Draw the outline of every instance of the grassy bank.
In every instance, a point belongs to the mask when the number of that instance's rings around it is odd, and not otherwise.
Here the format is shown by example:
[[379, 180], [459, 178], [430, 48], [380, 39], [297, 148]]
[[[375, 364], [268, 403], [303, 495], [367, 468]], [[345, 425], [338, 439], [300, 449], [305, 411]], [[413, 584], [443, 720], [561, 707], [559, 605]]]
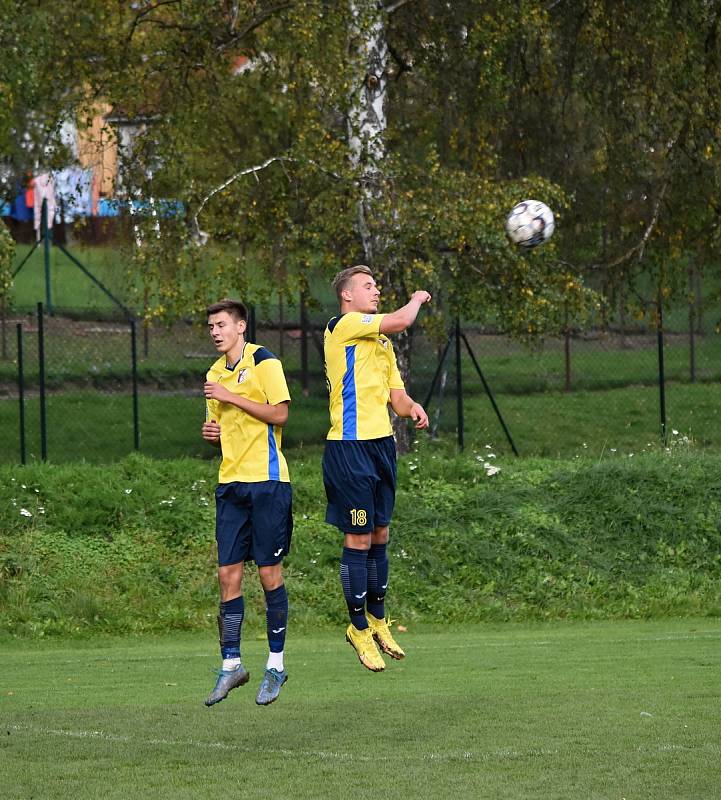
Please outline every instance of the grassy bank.
[[[547, 461], [491, 458], [488, 450], [456, 457], [427, 444], [400, 464], [400, 487], [390, 549], [392, 568], [390, 610], [405, 620], [464, 622], [564, 618], [591, 619], [721, 613], [720, 457], [679, 448], [627, 456], [611, 453], [598, 460]], [[22, 634], [153, 631], [205, 628], [215, 613], [213, 517], [214, 463], [197, 460], [159, 461], [131, 456], [109, 467], [44, 465], [0, 468], [0, 629]], [[340, 535], [325, 524], [319, 450], [296, 450], [290, 460], [294, 484], [295, 533], [286, 571], [296, 623], [341, 621], [344, 616], [337, 576]], [[258, 619], [263, 597], [253, 576], [245, 593]], [[483, 462], [502, 468], [490, 477]]]

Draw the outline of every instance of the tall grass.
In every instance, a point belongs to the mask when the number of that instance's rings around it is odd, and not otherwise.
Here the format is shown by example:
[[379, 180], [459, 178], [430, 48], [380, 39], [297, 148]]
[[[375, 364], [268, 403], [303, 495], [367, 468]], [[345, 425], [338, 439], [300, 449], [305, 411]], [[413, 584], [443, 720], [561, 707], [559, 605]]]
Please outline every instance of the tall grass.
[[[511, 461], [487, 450], [459, 457], [427, 444], [400, 464], [400, 485], [390, 547], [392, 574], [390, 612], [411, 620], [455, 622], [522, 619], [641, 617], [721, 613], [721, 534], [718, 523], [721, 501], [721, 457], [677, 448], [623, 456], [608, 453], [601, 459]], [[0, 469], [0, 628], [26, 634], [96, 631], [118, 632], [196, 628], [205, 626], [217, 603], [214, 575], [213, 506], [215, 464], [196, 460], [160, 461], [134, 456], [108, 467], [39, 465]], [[341, 535], [325, 524], [319, 450], [302, 449], [289, 458], [294, 484], [295, 534], [286, 569], [297, 624], [342, 621], [344, 612], [336, 577]], [[248, 606], [262, 612], [262, 594], [254, 578], [248, 580]]]

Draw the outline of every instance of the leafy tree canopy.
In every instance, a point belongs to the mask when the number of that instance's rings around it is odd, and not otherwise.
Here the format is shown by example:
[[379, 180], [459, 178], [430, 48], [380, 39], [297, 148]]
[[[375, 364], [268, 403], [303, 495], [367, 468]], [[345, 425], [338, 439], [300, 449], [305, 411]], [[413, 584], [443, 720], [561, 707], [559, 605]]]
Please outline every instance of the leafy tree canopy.
[[[582, 276], [612, 299], [619, 290], [631, 296], [640, 276], [651, 275], [667, 295], [682, 291], [686, 256], [709, 261], [718, 251], [719, 3], [708, 0], [632, 2], [628, 0], [456, 0], [453, 4], [439, 0], [305, 0], [165, 0], [129, 2], [57, 0], [52, 7], [1, 0], [4, 20], [1, 44], [9, 56], [1, 83], [0, 142], [15, 164], [32, 161], [17, 132], [31, 131], [33, 157], [46, 152], [64, 114], [81, 118], [99, 97], [113, 104], [115, 116], [143, 123], [143, 132], [125, 158], [124, 191], [147, 198], [177, 198], [183, 202], [185, 217], [141, 219], [142, 244], [136, 251], [153, 313], [172, 317], [200, 307], [222, 288], [259, 299], [275, 285], [291, 295], [308, 284], [312, 271], [329, 277], [336, 268], [368, 258], [368, 241], [376, 242], [372, 260], [392, 303], [422, 285], [434, 292], [449, 315], [461, 313], [525, 337], [556, 331], [594, 311], [598, 299], [584, 288]], [[545, 200], [559, 217], [558, 235], [540, 250], [525, 255], [508, 245], [502, 229], [506, 211], [526, 196]], [[379, 99], [379, 84], [387, 99], [381, 120], [352, 158], [349, 126], [362, 95]], [[251, 287], [251, 261], [269, 278]]]

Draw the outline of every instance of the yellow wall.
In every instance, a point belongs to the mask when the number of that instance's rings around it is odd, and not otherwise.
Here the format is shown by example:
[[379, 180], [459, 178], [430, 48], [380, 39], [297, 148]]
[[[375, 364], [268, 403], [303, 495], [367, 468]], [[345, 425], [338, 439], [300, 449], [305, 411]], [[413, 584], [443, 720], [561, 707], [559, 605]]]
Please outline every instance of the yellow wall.
[[110, 105], [101, 105], [96, 108], [90, 127], [83, 129], [78, 124], [77, 142], [79, 163], [84, 168], [92, 168], [94, 188], [100, 197], [113, 197], [118, 166], [118, 158], [117, 139], [111, 127], [106, 121], [106, 116], [111, 110]]

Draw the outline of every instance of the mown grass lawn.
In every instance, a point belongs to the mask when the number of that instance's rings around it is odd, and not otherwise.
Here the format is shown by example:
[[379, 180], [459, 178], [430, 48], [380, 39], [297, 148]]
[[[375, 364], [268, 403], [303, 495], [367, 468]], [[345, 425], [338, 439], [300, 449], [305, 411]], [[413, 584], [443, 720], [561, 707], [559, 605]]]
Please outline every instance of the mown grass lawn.
[[259, 629], [245, 636], [243, 653], [252, 681], [210, 710], [202, 702], [213, 683], [216, 644], [210, 622], [207, 633], [156, 638], [35, 641], [3, 640], [0, 685], [0, 784], [6, 798], [190, 798], [224, 796], [259, 798], [451, 797], [458, 798], [643, 798], [649, 800], [716, 797], [721, 779], [719, 732], [721, 624], [713, 620], [679, 619], [660, 622], [619, 622], [457, 627], [452, 630], [413, 627], [401, 637], [409, 657], [377, 675], [365, 672], [343, 640], [342, 631], [307, 634], [291, 632], [287, 644], [288, 681], [277, 704], [263, 709], [253, 703], [265, 656], [265, 643]]
[[[496, 400], [521, 456], [565, 457], [588, 456], [598, 458], [616, 453], [630, 454], [655, 449], [661, 444], [658, 388], [637, 386], [626, 388], [569, 393], [547, 392], [531, 395], [496, 395]], [[132, 397], [127, 391], [79, 390], [49, 393], [46, 406], [48, 459], [58, 464], [80, 460], [107, 464], [130, 453], [134, 447]], [[205, 412], [198, 379], [198, 388], [166, 391], [143, 387], [139, 396], [140, 452], [156, 458], [174, 458], [188, 456], [212, 457], [216, 454], [201, 439], [199, 433]], [[666, 396], [668, 445], [677, 444], [686, 437], [705, 449], [721, 448], [721, 411], [718, 384], [698, 384], [668, 384]], [[328, 426], [327, 398], [317, 383], [310, 396], [304, 397], [297, 380], [290, 380], [292, 403], [289, 421], [283, 432], [284, 447], [291, 462], [296, 449], [323, 444]], [[464, 398], [464, 439], [466, 450], [484, 452], [488, 444], [499, 454], [512, 457], [512, 451], [487, 396], [476, 392]], [[0, 396], [0, 463], [19, 463], [19, 405], [16, 398]], [[450, 395], [442, 404], [432, 403], [427, 410], [441, 441], [434, 443], [444, 452], [454, 448], [457, 440], [457, 412], [455, 398]], [[27, 457], [31, 462], [40, 458], [40, 408], [37, 393], [29, 395], [25, 407]], [[433, 441], [427, 432], [420, 432], [417, 438], [424, 443]]]

